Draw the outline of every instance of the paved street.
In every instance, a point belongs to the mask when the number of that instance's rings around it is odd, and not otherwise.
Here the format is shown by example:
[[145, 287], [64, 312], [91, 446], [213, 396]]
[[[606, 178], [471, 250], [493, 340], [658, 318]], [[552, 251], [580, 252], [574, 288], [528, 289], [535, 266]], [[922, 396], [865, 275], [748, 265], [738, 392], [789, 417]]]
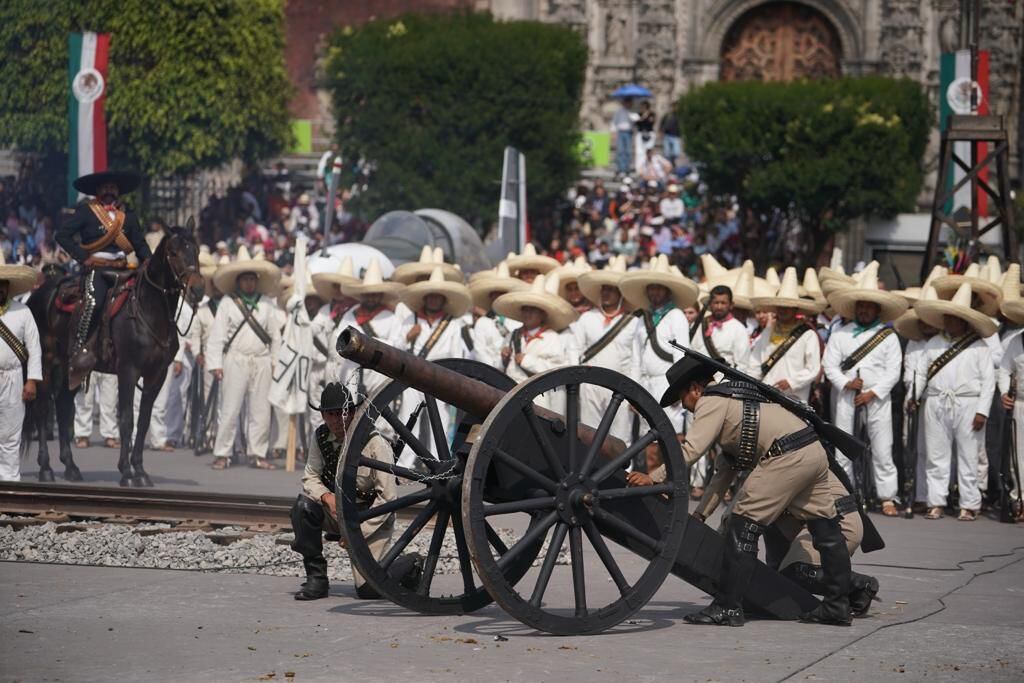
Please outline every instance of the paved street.
[[417, 616], [387, 603], [355, 601], [350, 585], [335, 585], [329, 600], [297, 604], [291, 597], [297, 581], [272, 577], [7, 563], [0, 565], [0, 657], [3, 680], [269, 680], [293, 680], [428, 681], [457, 679], [470, 681], [663, 680], [840, 680], [1017, 681], [1024, 678], [1024, 629], [1018, 616], [1024, 612], [1024, 529], [984, 519], [975, 523], [875, 518], [889, 545], [884, 551], [856, 558], [858, 570], [876, 575], [882, 583], [881, 599], [868, 618], [856, 621], [852, 629], [767, 621], [753, 622], [738, 630], [684, 625], [682, 615], [706, 603], [708, 598], [673, 576], [634, 620], [598, 637], [551, 637], [523, 627], [494, 606], [464, 617]]

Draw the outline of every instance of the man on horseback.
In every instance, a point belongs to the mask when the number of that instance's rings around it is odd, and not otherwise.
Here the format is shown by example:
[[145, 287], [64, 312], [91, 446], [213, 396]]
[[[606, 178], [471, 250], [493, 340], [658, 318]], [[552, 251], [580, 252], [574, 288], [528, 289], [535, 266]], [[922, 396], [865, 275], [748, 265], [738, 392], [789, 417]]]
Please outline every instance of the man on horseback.
[[64, 221], [55, 236], [57, 243], [82, 266], [84, 274], [82, 308], [71, 350], [71, 370], [73, 375], [83, 377], [95, 367], [97, 360], [95, 344], [97, 321], [101, 319], [109, 284], [102, 271], [129, 269], [127, 255], [134, 252], [140, 265], [152, 256], [135, 212], [126, 209], [120, 200], [121, 196], [135, 190], [140, 182], [139, 176], [131, 173], [105, 171], [80, 177], [73, 184], [76, 189], [93, 198], [79, 204], [72, 215]]
[[7, 265], [0, 249], [0, 481], [20, 481], [20, 450], [25, 403], [34, 399], [36, 394], [36, 382], [42, 380], [41, 351], [38, 330], [30, 310], [23, 304], [12, 298], [33, 289], [37, 279], [37, 272], [29, 266]]

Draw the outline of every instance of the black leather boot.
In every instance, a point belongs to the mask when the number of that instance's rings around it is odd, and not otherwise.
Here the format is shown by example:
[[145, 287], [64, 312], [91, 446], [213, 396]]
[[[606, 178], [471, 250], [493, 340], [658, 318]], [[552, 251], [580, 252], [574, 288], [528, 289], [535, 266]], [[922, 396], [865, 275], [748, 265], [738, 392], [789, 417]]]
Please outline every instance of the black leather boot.
[[820, 556], [823, 572], [822, 582], [823, 594], [822, 603], [813, 610], [801, 615], [801, 621], [812, 623], [847, 626], [851, 625], [849, 595], [851, 588], [851, 567], [849, 553], [840, 526], [840, 518], [837, 516], [830, 519], [812, 519], [807, 521], [807, 528], [811, 535], [813, 544]]
[[329, 584], [327, 573], [327, 563], [323, 553], [322, 527], [325, 517], [323, 506], [318, 502], [300, 494], [291, 508], [291, 518], [294, 535], [292, 549], [302, 555], [307, 578], [301, 588], [294, 596], [296, 600], [315, 600], [328, 596]]
[[747, 518], [732, 514], [727, 524], [718, 594], [710, 606], [695, 614], [688, 615], [683, 619], [689, 623], [703, 625], [744, 626], [745, 617], [742, 605], [743, 590], [748, 584], [754, 569], [758, 548], [758, 541], [764, 530], [764, 526]]
[[880, 587], [877, 579], [871, 576], [860, 574], [851, 570], [851, 591], [849, 595], [849, 600], [851, 612], [854, 617], [859, 617], [866, 616], [873, 601], [877, 595]]
[[808, 592], [815, 595], [823, 595], [825, 591], [823, 580], [824, 573], [821, 567], [801, 562], [795, 562], [788, 565], [780, 571], [781, 575], [789, 579], [803, 588]]

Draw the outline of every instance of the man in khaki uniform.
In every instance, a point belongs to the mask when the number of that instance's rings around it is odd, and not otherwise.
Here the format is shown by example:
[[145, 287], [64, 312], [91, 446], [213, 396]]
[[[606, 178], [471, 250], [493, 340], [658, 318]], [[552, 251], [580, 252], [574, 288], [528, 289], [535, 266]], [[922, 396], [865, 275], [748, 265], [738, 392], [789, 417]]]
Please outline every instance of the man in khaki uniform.
[[814, 430], [783, 407], [766, 401], [754, 384], [733, 382], [711, 386], [713, 371], [692, 356], [686, 356], [667, 372], [669, 386], [660, 400], [663, 406], [679, 400], [695, 416], [682, 447], [685, 462], [691, 466], [717, 442], [732, 469], [750, 471], [738, 494], [726, 527], [719, 593], [709, 607], [685, 618], [691, 624], [743, 626], [742, 591], [749, 581], [753, 565], [742, 560], [745, 553], [756, 559], [759, 539], [769, 525], [786, 513], [805, 523], [822, 561], [824, 597], [820, 606], [800, 617], [805, 621], [837, 625], [850, 625], [850, 559], [829, 481], [828, 457]]
[[[323, 554], [323, 532], [336, 538], [340, 536], [340, 530], [335, 487], [337, 468], [341, 460], [347, 431], [359, 404], [341, 383], [332, 383], [326, 385], [321, 395], [320, 411], [324, 422], [316, 430], [302, 477], [302, 489], [290, 512], [295, 539], [291, 548], [302, 555], [306, 574], [306, 581], [295, 595], [295, 600], [314, 600], [328, 596], [327, 561]], [[398, 496], [395, 476], [361, 466], [357, 471], [358, 502], [370, 507], [393, 500]], [[395, 524], [395, 513], [369, 519], [361, 524], [361, 531], [374, 557], [382, 557], [391, 539]], [[394, 460], [391, 445], [379, 435], [373, 435], [367, 443], [362, 455], [391, 464]], [[392, 563], [391, 575], [407, 577], [414, 574], [416, 555], [404, 555]], [[380, 597], [353, 566], [352, 571], [357, 596], [362, 599], [376, 599]]]

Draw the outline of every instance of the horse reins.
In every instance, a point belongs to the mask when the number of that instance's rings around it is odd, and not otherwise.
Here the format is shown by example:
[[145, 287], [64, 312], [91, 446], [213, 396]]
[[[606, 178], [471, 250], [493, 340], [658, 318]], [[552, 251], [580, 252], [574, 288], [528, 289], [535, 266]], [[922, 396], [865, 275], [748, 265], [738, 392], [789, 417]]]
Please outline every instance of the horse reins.
[[[170, 287], [164, 287], [155, 282], [150, 276], [149, 269], [150, 260], [141, 267], [143, 279], [148, 285], [160, 293], [166, 311], [170, 314], [170, 309], [167, 303], [167, 296], [172, 294], [179, 295], [185, 290], [184, 280], [196, 271], [188, 266], [183, 273], [176, 273], [172, 267], [174, 282]], [[159, 336], [139, 310], [137, 288], [132, 294], [132, 300], [135, 317], [140, 320], [147, 333], [165, 350], [169, 344]], [[186, 330], [182, 332], [178, 324], [184, 304], [184, 297], [182, 297], [173, 317], [173, 321], [176, 333], [183, 337], [189, 333], [196, 314], [196, 309], [192, 306], [192, 313]], [[170, 267], [170, 258], [167, 263]]]

